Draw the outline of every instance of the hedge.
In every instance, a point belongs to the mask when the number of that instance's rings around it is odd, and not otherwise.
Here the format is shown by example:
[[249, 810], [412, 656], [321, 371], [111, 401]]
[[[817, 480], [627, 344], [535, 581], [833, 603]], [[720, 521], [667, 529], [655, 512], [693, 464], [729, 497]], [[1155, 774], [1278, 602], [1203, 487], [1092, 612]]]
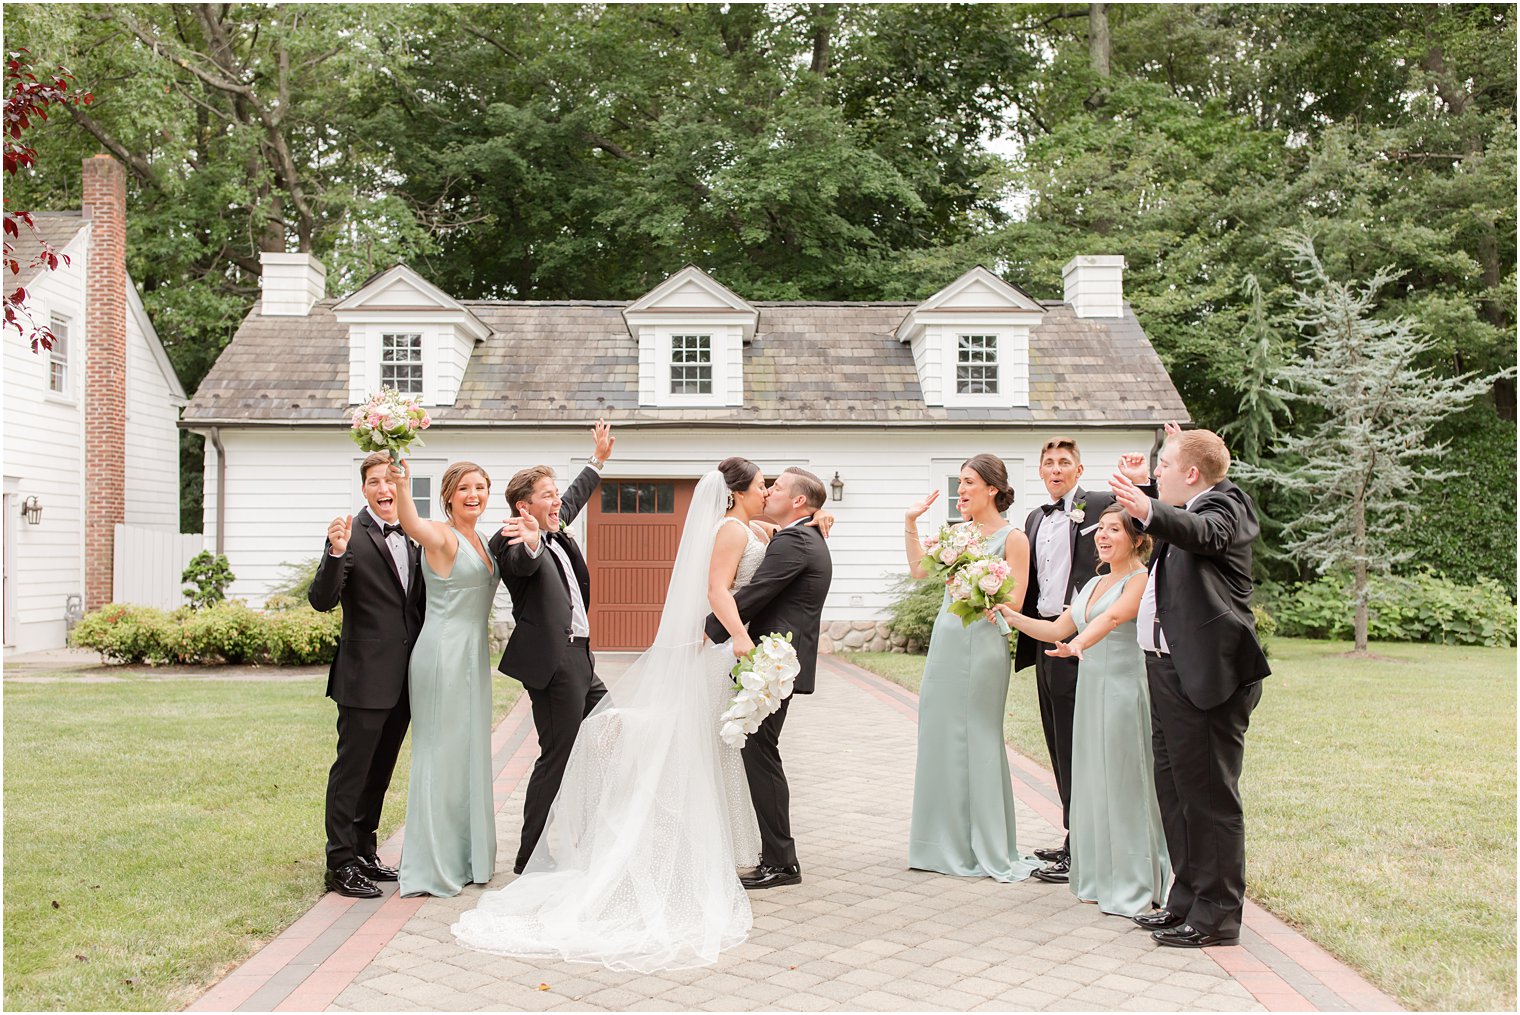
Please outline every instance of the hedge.
[[239, 601], [228, 601], [198, 610], [183, 608], [170, 612], [139, 606], [112, 603], [85, 616], [74, 629], [70, 642], [76, 647], [96, 650], [108, 661], [123, 663], [173, 664], [266, 663], [277, 665], [312, 665], [332, 660], [341, 626], [341, 612], [320, 613], [303, 604], [257, 612]]

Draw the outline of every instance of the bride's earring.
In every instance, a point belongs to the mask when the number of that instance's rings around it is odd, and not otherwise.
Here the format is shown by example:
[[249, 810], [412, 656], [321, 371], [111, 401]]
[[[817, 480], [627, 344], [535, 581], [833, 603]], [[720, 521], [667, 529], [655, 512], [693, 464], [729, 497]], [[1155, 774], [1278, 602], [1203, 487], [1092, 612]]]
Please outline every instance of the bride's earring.
[[735, 499], [734, 495], [731, 491], [727, 497], [727, 510], [732, 510], [735, 506]]

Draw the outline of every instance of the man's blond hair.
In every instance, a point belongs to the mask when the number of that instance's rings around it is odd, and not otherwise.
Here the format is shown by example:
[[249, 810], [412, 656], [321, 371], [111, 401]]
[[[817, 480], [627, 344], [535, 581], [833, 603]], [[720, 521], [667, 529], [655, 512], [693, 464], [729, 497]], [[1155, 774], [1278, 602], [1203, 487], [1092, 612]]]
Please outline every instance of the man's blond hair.
[[1182, 431], [1169, 439], [1176, 449], [1178, 466], [1184, 469], [1190, 466], [1197, 468], [1204, 482], [1213, 485], [1225, 479], [1232, 458], [1223, 440], [1213, 431], [1202, 429]]

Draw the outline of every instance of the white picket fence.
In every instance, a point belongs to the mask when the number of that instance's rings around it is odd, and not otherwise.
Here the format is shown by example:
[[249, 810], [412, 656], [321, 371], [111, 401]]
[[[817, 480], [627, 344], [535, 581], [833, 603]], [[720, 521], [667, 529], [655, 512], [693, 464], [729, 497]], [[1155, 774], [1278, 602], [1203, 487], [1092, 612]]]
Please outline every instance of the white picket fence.
[[194, 533], [184, 534], [158, 528], [119, 524], [115, 528], [113, 586], [113, 601], [169, 609], [185, 605], [181, 576], [189, 561], [204, 548], [204, 536]]

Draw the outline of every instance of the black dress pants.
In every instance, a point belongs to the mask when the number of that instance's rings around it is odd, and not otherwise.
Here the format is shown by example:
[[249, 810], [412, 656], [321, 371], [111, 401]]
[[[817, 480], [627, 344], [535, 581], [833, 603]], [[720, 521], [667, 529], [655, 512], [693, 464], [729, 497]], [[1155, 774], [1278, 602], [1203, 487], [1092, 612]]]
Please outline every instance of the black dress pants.
[[1244, 737], [1252, 711], [1262, 695], [1260, 680], [1241, 685], [1227, 701], [1211, 709], [1199, 709], [1187, 699], [1171, 657], [1146, 654], [1151, 704], [1156, 791], [1167, 845], [1175, 879], [1164, 908], [1204, 934], [1232, 938], [1240, 934], [1245, 886], [1245, 840], [1242, 801], [1237, 787], [1243, 764]]
[[606, 694], [606, 688], [595, 674], [588, 639], [577, 639], [563, 655], [561, 665], [546, 685], [540, 688], [527, 688], [540, 751], [531, 773], [525, 795], [522, 832], [514, 869], [520, 872], [530, 857], [544, 829], [550, 808], [557, 794], [582, 721]]
[[377, 848], [376, 834], [384, 800], [410, 719], [410, 702], [405, 689], [396, 705], [389, 709], [356, 708], [338, 705], [336, 758], [329, 772], [325, 811], [327, 868], [338, 871], [361, 855], [374, 855]]
[[1036, 646], [1035, 666], [1037, 691], [1043, 731], [1062, 806], [1063, 827], [1069, 827], [1072, 754], [1072, 738], [1078, 669], [1078, 659], [1047, 656], [1045, 652], [1052, 645], [1041, 643]]
[[782, 699], [779, 709], [764, 720], [756, 731], [746, 738], [741, 754], [747, 781], [762, 840], [761, 864], [779, 867], [790, 867], [798, 864], [795, 842], [790, 833], [789, 814], [789, 789], [779, 753], [779, 738], [791, 698]]

